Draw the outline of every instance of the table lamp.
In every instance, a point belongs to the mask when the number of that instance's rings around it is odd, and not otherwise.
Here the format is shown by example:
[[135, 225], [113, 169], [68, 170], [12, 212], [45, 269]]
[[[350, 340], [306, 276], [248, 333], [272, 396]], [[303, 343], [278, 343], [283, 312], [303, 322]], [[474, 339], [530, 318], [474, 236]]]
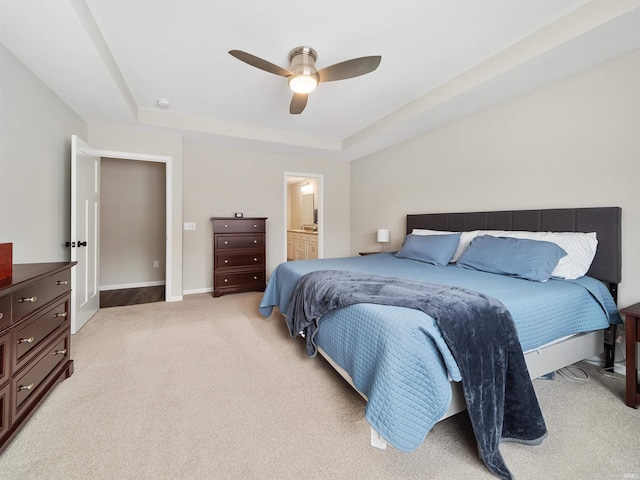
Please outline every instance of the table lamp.
[[390, 239], [390, 233], [388, 229], [378, 229], [377, 232], [377, 241], [382, 244], [382, 252], [386, 251], [385, 250], [385, 243], [389, 243]]

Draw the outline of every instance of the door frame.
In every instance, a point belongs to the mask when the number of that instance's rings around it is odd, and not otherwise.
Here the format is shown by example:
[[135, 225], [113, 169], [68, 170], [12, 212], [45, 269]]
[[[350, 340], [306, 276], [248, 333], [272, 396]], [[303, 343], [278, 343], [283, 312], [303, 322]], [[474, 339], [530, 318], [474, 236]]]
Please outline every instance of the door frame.
[[165, 163], [165, 268], [165, 301], [169, 301], [169, 293], [172, 292], [171, 286], [172, 280], [172, 211], [171, 207], [172, 203], [172, 175], [173, 161], [172, 156], [114, 151], [99, 149], [95, 149], [96, 154], [102, 158], [111, 158], [135, 161], [143, 161], [161, 163]]
[[284, 213], [283, 217], [284, 221], [284, 260], [286, 263], [287, 257], [287, 242], [288, 220], [288, 199], [289, 195], [288, 182], [289, 177], [313, 178], [317, 180], [318, 190], [318, 216], [317, 218], [319, 227], [318, 230], [318, 259], [323, 258], [323, 241], [325, 226], [323, 215], [324, 210], [323, 206], [324, 198], [324, 174], [308, 173], [290, 172], [284, 171]]

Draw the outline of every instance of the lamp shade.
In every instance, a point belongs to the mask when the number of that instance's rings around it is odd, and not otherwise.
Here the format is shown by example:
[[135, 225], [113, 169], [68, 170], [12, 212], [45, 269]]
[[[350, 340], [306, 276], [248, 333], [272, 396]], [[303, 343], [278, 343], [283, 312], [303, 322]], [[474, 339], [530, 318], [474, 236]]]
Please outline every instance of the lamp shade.
[[377, 241], [381, 243], [388, 243], [390, 240], [390, 233], [388, 229], [378, 229], [377, 232]]

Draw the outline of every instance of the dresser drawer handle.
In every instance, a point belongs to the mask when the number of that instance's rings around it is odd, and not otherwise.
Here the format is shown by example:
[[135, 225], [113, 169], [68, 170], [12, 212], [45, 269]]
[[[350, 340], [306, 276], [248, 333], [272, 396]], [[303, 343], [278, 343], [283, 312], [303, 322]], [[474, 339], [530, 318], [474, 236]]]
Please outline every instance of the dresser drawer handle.
[[31, 390], [35, 384], [31, 383], [27, 385], [22, 385], [18, 386], [18, 391], [27, 390]]
[[58, 285], [68, 285], [69, 282], [67, 281], [58, 280], [56, 283]]
[[258, 226], [254, 224], [254, 228], [257, 228]]
[[0, 314], [0, 319], [2, 319], [4, 315], [1, 311]]
[[32, 303], [37, 301], [37, 297], [35, 296], [31, 296], [33, 297], [25, 297], [20, 299], [19, 302], [21, 303], [30, 302]]
[[228, 280], [226, 277], [224, 280], [225, 283], [229, 281]]
[[227, 245], [228, 243], [228, 241], [224, 241], [224, 244]]
[[19, 344], [28, 343], [32, 343], [35, 339], [36, 338], [32, 336], [32, 337], [27, 338], [19, 339], [17, 343]]
[[58, 318], [59, 317], [67, 317], [68, 313], [69, 312], [63, 312], [61, 313], [56, 313], [55, 312], [54, 317]]
[[62, 349], [64, 350], [60, 350], [54, 351], [54, 353], [52, 354], [57, 355], [65, 355], [67, 353], [67, 349]]
[[258, 260], [258, 259], [254, 257], [254, 262], [257, 262]]
[[253, 280], [258, 280], [258, 277], [256, 276], [252, 277], [255, 279]]
[[259, 242], [256, 240], [254, 240], [253, 243], [256, 244]]
[[223, 226], [226, 228], [229, 226], [226, 224]]
[[229, 262], [228, 261], [226, 258], [224, 261], [225, 264]]

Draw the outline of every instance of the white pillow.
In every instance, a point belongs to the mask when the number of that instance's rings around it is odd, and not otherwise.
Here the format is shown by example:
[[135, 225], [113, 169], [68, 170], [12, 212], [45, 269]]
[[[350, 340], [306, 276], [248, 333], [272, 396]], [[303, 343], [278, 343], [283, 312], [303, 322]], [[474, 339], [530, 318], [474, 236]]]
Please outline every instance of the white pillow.
[[576, 232], [538, 232], [516, 231], [494, 231], [486, 230], [484, 231], [476, 231], [476, 236], [482, 234], [503, 237], [519, 238], [552, 242], [558, 245], [566, 251], [567, 255], [560, 260], [554, 269], [551, 276], [556, 278], [575, 279], [584, 276], [588, 271], [595, 256], [598, 242], [595, 232], [588, 233]]
[[[598, 241], [595, 232], [586, 233], [578, 232], [540, 232], [518, 231], [488, 230], [476, 230], [468, 232], [462, 232], [458, 247], [451, 260], [452, 263], [456, 262], [468, 247], [474, 238], [481, 235], [490, 235], [500, 237], [522, 238], [556, 243], [567, 252], [566, 256], [561, 258], [551, 274], [554, 278], [574, 279], [584, 276], [588, 271], [595, 256]], [[419, 235], [449, 234], [458, 232], [417, 229], [413, 229], [412, 233]]]
[[420, 229], [414, 228], [411, 233], [417, 235], [431, 235], [446, 234], [450, 234], [457, 233], [459, 232], [446, 231], [434, 230], [424, 229]]

